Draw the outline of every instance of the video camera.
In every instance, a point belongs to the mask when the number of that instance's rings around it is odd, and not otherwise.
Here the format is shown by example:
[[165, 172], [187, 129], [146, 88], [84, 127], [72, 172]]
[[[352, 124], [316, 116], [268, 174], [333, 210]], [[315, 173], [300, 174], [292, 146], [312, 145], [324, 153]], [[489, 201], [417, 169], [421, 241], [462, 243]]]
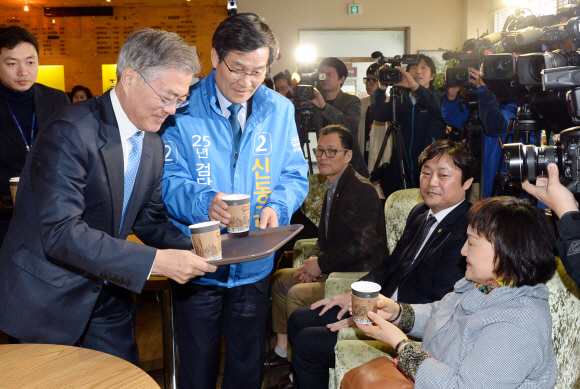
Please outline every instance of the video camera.
[[579, 150], [580, 138], [580, 127], [574, 127], [560, 132], [560, 146], [553, 146], [537, 147], [533, 145], [523, 145], [522, 143], [504, 144], [504, 150], [506, 153], [506, 161], [505, 163], [509, 176], [519, 181], [533, 180], [540, 176], [548, 176], [548, 163], [557, 163], [560, 174], [560, 182], [565, 186], [573, 193], [580, 195], [580, 154]]
[[482, 60], [487, 56], [494, 52], [488, 47], [483, 46], [483, 39], [470, 39], [464, 42], [463, 47], [461, 52], [447, 52], [443, 53], [442, 57], [444, 61], [454, 60], [454, 67], [446, 69], [446, 83], [447, 87], [456, 87], [456, 86], [468, 88], [472, 85], [470, 78], [469, 67], [477, 68], [478, 70]]
[[310, 72], [312, 73], [301, 73], [299, 82], [301, 82], [301, 84], [295, 86], [294, 91], [294, 99], [299, 101], [303, 101], [312, 100], [315, 98], [314, 91], [314, 86], [318, 81], [322, 81], [326, 79], [326, 73]]
[[391, 86], [400, 83], [402, 80], [402, 73], [395, 67], [400, 67], [404, 64], [410, 65], [419, 63], [419, 55], [417, 54], [413, 55], [409, 54], [402, 55], [404, 56], [397, 55], [391, 58], [385, 58], [382, 53], [377, 51], [371, 54], [372, 58], [376, 59], [378, 64], [381, 66], [388, 63], [390, 67], [379, 69], [377, 76], [378, 79], [381, 84]]

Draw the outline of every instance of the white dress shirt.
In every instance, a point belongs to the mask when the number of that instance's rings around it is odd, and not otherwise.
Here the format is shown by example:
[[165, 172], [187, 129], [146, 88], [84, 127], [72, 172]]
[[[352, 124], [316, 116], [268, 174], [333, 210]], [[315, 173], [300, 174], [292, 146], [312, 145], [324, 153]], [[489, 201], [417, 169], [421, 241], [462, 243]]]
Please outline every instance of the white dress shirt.
[[119, 100], [116, 94], [115, 87], [110, 94], [112, 104], [114, 112], [117, 122], [120, 134], [123, 152], [124, 170], [125, 173], [127, 168], [128, 163], [128, 159], [133, 146], [129, 139], [132, 136], [138, 131], [140, 131], [129, 119], [122, 108]]

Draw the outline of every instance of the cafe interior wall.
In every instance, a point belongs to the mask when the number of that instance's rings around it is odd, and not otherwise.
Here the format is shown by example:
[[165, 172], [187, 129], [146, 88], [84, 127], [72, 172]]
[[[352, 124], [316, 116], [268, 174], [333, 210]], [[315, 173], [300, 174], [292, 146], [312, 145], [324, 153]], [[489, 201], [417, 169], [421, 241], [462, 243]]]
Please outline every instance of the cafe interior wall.
[[[165, 29], [179, 33], [198, 50], [203, 74], [208, 74], [212, 69], [210, 59], [211, 37], [218, 24], [227, 17], [226, 0], [195, 0], [179, 4], [134, 6], [116, 6], [112, 3], [96, 2], [87, 5], [110, 5], [114, 7], [114, 17], [45, 17], [42, 7], [30, 7], [30, 11], [25, 12], [22, 7], [0, 8], [0, 26], [19, 25], [30, 30], [40, 40], [40, 65], [64, 65], [66, 90], [70, 91], [74, 85], [81, 84], [87, 86], [97, 94], [103, 92], [101, 64], [115, 64], [120, 46], [133, 28], [140, 26]], [[262, 15], [273, 28], [280, 42], [282, 56], [272, 67], [272, 74], [284, 69], [297, 70], [294, 54], [299, 42], [299, 29], [362, 29], [407, 28], [407, 52], [415, 53], [419, 50], [436, 50], [441, 47], [448, 48], [458, 47], [465, 39], [485, 30], [489, 22], [490, 0], [360, 0], [356, 1], [361, 11], [360, 15], [348, 15], [346, 2], [331, 0], [292, 0], [290, 7], [288, 0], [238, 0], [238, 12], [256, 12]]]

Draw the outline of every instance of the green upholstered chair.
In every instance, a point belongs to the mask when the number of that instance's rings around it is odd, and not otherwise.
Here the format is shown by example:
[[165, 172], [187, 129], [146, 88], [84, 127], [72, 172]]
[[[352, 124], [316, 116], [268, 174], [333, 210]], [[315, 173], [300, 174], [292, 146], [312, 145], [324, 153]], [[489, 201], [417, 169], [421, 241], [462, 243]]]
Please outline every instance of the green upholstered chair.
[[385, 218], [387, 237], [387, 244], [390, 252], [393, 251], [404, 230], [409, 213], [415, 206], [423, 201], [418, 188], [411, 188], [397, 191], [391, 194], [388, 198], [385, 205]]
[[[559, 258], [557, 258], [558, 267], [556, 273], [546, 284], [550, 291], [549, 301], [552, 318], [552, 335], [558, 369], [557, 382], [554, 389], [580, 389], [580, 288], [567, 275]], [[379, 356], [386, 356], [392, 359], [395, 355], [391, 347], [366, 337], [357, 329], [344, 329], [339, 331], [339, 336], [335, 351], [336, 365], [334, 373], [330, 378], [329, 388], [340, 388], [340, 383], [345, 374], [351, 369], [361, 365]]]
[[[302, 206], [302, 209], [305, 215], [317, 226], [319, 226], [324, 198], [326, 191], [325, 184], [327, 180], [325, 176], [318, 174], [313, 174], [308, 176], [309, 184], [309, 192]], [[307, 257], [308, 259], [317, 239], [313, 238], [314, 239], [303, 239], [299, 240], [295, 243], [293, 257], [293, 268], [298, 268]]]

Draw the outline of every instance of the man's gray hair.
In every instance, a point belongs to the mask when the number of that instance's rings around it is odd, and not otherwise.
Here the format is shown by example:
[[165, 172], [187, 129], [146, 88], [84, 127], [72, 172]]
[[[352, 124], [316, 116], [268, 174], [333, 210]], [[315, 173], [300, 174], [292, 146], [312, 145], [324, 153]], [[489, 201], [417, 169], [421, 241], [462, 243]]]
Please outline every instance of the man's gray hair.
[[128, 39], [123, 44], [119, 53], [116, 73], [118, 81], [124, 69], [129, 67], [136, 71], [148, 81], [153, 81], [158, 77], [159, 73], [170, 68], [178, 70], [187, 75], [196, 75], [200, 70], [199, 60], [194, 47], [187, 44], [180, 36], [175, 33], [162, 30], [155, 30], [144, 27], [133, 30]]

